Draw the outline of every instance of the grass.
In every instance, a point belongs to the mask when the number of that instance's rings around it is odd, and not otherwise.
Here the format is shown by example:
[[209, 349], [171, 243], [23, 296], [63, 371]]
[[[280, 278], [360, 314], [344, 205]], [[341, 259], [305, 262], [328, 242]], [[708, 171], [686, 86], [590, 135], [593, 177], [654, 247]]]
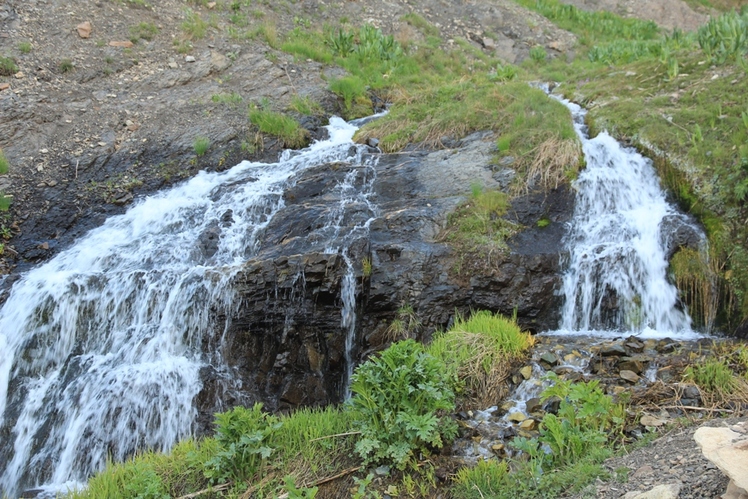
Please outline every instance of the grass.
[[19, 68], [16, 64], [15, 60], [9, 57], [0, 57], [0, 76], [9, 76], [14, 74], [18, 72]]
[[0, 149], [0, 174], [6, 174], [8, 173], [10, 164], [2, 149]]
[[206, 137], [197, 137], [193, 143], [193, 149], [195, 153], [198, 157], [205, 155], [210, 148], [211, 144], [210, 139]]
[[465, 404], [474, 408], [488, 406], [503, 398], [508, 392], [506, 381], [510, 371], [518, 361], [522, 359], [534, 344], [534, 339], [530, 334], [522, 332], [514, 320], [486, 311], [474, 312], [467, 320], [458, 314], [453, 325], [447, 332], [438, 334], [428, 348], [429, 353], [443, 360], [465, 384]]
[[263, 133], [271, 136], [276, 137], [282, 141], [285, 147], [294, 148], [298, 148], [306, 146], [309, 141], [309, 133], [299, 125], [297, 121], [290, 117], [280, 113], [255, 107], [249, 110], [249, 120], [253, 124]]
[[233, 105], [231, 106], [236, 106], [242, 103], [243, 99], [240, 94], [234, 92], [229, 93], [225, 93], [213, 94], [211, 97], [211, 101], [215, 103]]
[[31, 52], [33, 50], [33, 46], [30, 42], [26, 41], [23, 41], [18, 43], [17, 47], [19, 51], [23, 54], [27, 54]]
[[439, 37], [440, 33], [439, 29], [427, 20], [420, 15], [414, 12], [411, 12], [401, 17], [401, 20], [406, 22], [412, 26], [418, 29], [426, 36], [430, 36]]
[[146, 22], [141, 22], [136, 25], [130, 26], [129, 30], [130, 32], [130, 39], [133, 43], [137, 43], [138, 40], [142, 39], [147, 41], [151, 41], [159, 32], [159, 28], [155, 24]]
[[189, 39], [201, 39], [205, 37], [209, 26], [207, 22], [203, 20], [199, 13], [188, 9], [186, 13], [186, 20], [181, 24], [181, 28]]
[[67, 73], [72, 71], [76, 68], [72, 60], [66, 58], [66, 59], [61, 60], [59, 64], [58, 63], [58, 68], [61, 73]]
[[292, 98], [288, 108], [302, 115], [306, 116], [323, 115], [324, 111], [322, 107], [319, 103], [308, 96], [300, 96], [296, 93]]

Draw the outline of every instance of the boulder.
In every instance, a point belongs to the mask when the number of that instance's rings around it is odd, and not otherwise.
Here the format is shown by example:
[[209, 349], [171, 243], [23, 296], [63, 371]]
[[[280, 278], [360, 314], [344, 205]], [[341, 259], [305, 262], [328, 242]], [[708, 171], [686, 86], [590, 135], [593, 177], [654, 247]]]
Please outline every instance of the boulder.
[[728, 493], [724, 497], [735, 499], [748, 497], [748, 426], [745, 421], [731, 428], [722, 428], [702, 427], [696, 430], [694, 438], [701, 449], [704, 456], [729, 477], [731, 481], [728, 487]]
[[629, 492], [623, 496], [623, 499], [678, 499], [682, 485], [680, 482], [670, 484], [661, 484], [646, 492], [636, 491]]

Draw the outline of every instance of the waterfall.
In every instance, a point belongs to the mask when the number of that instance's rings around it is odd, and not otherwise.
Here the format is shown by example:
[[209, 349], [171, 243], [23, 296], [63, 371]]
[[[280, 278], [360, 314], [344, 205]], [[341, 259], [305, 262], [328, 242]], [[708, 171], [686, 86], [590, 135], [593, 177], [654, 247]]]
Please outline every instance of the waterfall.
[[[223, 173], [202, 172], [184, 184], [139, 201], [123, 215], [113, 217], [51, 260], [27, 273], [14, 286], [0, 313], [0, 429], [0, 495], [15, 496], [29, 486], [64, 491], [103, 467], [108, 457], [119, 462], [140, 448], [168, 450], [176, 441], [192, 434], [196, 411], [193, 401], [202, 387], [200, 369], [209, 365], [218, 371], [228, 388], [238, 387], [222, 357], [222, 335], [228, 324], [215, 324], [217, 316], [229, 317], [238, 300], [229, 284], [244, 262], [257, 251], [262, 230], [284, 205], [282, 193], [296, 173], [312, 166], [336, 161], [359, 165], [364, 148], [350, 142], [356, 126], [332, 117], [329, 128], [330, 138], [297, 152], [285, 152], [277, 164], [244, 162]], [[338, 218], [330, 221], [331, 249], [342, 253], [353, 276], [346, 244], [368, 226], [365, 220], [349, 233], [343, 233], [344, 203], [369, 201], [367, 194], [342, 195]], [[345, 342], [353, 349], [355, 290], [345, 277], [341, 324], [351, 338]]]
[[566, 241], [569, 254], [568, 268], [564, 274], [562, 294], [565, 298], [562, 314], [561, 332], [605, 334], [627, 333], [653, 337], [669, 336], [681, 339], [695, 336], [688, 313], [679, 302], [678, 291], [668, 278], [668, 263], [666, 255], [667, 235], [661, 231], [664, 218], [680, 216], [667, 201], [651, 162], [632, 148], [624, 147], [604, 131], [591, 140], [584, 124], [585, 110], [573, 103], [560, 99], [571, 110], [577, 133], [581, 141], [586, 165], [572, 186], [576, 193], [576, 201], [569, 234]]

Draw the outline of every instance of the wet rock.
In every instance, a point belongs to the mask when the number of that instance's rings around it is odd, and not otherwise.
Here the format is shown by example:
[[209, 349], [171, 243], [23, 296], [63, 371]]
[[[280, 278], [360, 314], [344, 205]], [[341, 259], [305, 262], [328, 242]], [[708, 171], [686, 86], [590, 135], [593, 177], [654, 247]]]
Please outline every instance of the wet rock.
[[527, 416], [523, 413], [518, 411], [512, 413], [508, 415], [507, 419], [512, 422], [519, 423], [527, 419]]
[[561, 402], [560, 398], [556, 396], [552, 396], [546, 400], [543, 406], [543, 410], [548, 413], [557, 414], [560, 407]]
[[601, 347], [600, 351], [600, 355], [605, 356], [624, 356], [628, 354], [624, 346], [620, 343], [610, 343]]
[[527, 365], [520, 369], [520, 373], [523, 379], [527, 380], [528, 379], [532, 376], [533, 368], [531, 365]]
[[540, 360], [551, 366], [555, 366], [558, 362], [558, 358], [554, 353], [550, 352], [543, 352], [540, 357]]
[[529, 413], [537, 413], [542, 409], [543, 405], [540, 398], [536, 397], [529, 399], [525, 402], [526, 410]]
[[520, 430], [523, 431], [529, 432], [533, 431], [537, 429], [537, 421], [531, 418], [528, 418], [520, 423], [519, 426]]

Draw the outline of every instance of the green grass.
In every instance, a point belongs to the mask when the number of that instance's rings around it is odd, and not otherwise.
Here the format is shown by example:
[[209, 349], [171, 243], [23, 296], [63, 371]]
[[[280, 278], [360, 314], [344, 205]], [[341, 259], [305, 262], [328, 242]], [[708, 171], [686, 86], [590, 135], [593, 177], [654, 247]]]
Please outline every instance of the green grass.
[[319, 103], [308, 96], [300, 96], [296, 94], [293, 96], [289, 105], [289, 109], [290, 109], [306, 116], [319, 115], [323, 115], [324, 111]]
[[10, 164], [2, 149], [0, 149], [0, 174], [6, 174], [8, 173]]
[[206, 36], [209, 25], [197, 12], [187, 9], [185, 21], [181, 24], [181, 28], [189, 39], [201, 39]]
[[195, 153], [198, 157], [205, 155], [210, 148], [211, 144], [210, 139], [206, 137], [197, 137], [193, 143], [193, 149]]
[[58, 68], [61, 73], [67, 73], [73, 71], [75, 68], [75, 66], [71, 59], [64, 59], [58, 64]]
[[235, 106], [240, 104], [244, 101], [241, 95], [235, 92], [225, 93], [213, 94], [211, 97], [211, 101], [215, 103], [224, 104]]
[[463, 395], [464, 405], [472, 407], [485, 407], [496, 402], [505, 396], [508, 388], [505, 382], [512, 367], [525, 356], [534, 343], [533, 337], [528, 333], [522, 332], [514, 319], [507, 318], [489, 311], [479, 311], [474, 313], [467, 319], [457, 313], [454, 324], [448, 331], [437, 334], [428, 347], [427, 351], [444, 362], [464, 384], [466, 390]]
[[26, 41], [23, 41], [18, 43], [17, 47], [19, 51], [23, 54], [27, 54], [31, 52], [33, 50], [33, 46], [30, 42]]
[[0, 76], [9, 76], [14, 74], [18, 72], [19, 68], [16, 64], [15, 60], [9, 57], [0, 57]]
[[136, 25], [130, 26], [129, 30], [131, 35], [130, 39], [133, 43], [137, 43], [139, 39], [150, 41], [158, 34], [159, 28], [155, 24], [146, 22], [141, 22]]
[[298, 148], [306, 146], [309, 141], [309, 135], [307, 131], [301, 127], [297, 121], [290, 117], [280, 113], [261, 109], [256, 107], [249, 110], [249, 120], [253, 124], [263, 133], [280, 139], [283, 143], [285, 147], [294, 148]]

